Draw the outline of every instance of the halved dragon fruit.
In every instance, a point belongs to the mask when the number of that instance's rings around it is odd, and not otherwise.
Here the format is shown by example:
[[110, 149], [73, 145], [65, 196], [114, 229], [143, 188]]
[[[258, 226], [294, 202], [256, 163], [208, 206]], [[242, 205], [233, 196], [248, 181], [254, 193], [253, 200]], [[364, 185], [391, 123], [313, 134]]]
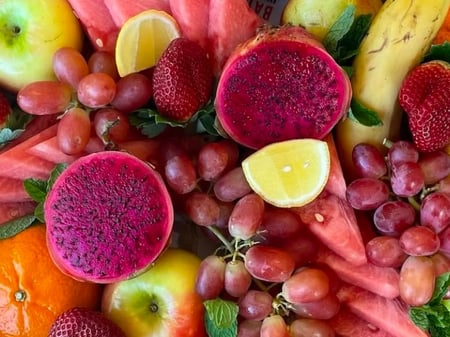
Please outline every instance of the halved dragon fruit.
[[327, 52], [321, 43], [301, 27], [288, 25], [279, 27], [264, 27], [252, 38], [239, 46], [227, 60], [218, 83], [215, 105], [218, 119], [225, 132], [237, 142], [250, 148], [257, 149], [274, 142], [298, 138], [324, 138], [347, 112], [350, 104], [351, 96], [351, 86], [349, 78], [344, 71]]
[[55, 263], [62, 271], [76, 279], [100, 283], [110, 283], [130, 278], [148, 269], [155, 260], [167, 246], [173, 227], [174, 212], [169, 193], [160, 175], [147, 163], [127, 153], [118, 151], [104, 151], [82, 157], [74, 162], [60, 174], [50, 190], [44, 204], [44, 215], [46, 223], [48, 249]]

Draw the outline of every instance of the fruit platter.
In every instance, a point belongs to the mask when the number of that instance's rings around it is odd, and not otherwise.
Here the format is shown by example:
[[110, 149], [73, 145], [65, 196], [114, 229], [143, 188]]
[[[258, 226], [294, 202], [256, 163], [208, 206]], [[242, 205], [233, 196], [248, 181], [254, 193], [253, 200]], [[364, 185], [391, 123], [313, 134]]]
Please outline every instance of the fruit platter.
[[69, 0], [7, 0], [0, 2], [1, 29], [0, 38], [0, 337], [450, 337], [450, 0]]

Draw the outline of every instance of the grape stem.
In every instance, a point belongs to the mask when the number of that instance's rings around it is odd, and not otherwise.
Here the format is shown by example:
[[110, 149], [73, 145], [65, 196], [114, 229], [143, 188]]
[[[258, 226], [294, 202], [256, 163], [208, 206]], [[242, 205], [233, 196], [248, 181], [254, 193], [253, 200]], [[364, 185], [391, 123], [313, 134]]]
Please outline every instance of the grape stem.
[[235, 250], [233, 246], [232, 245], [218, 229], [218, 228], [212, 225], [211, 226], [207, 226], [208, 229], [222, 242], [229, 251], [231, 253], [233, 253]]

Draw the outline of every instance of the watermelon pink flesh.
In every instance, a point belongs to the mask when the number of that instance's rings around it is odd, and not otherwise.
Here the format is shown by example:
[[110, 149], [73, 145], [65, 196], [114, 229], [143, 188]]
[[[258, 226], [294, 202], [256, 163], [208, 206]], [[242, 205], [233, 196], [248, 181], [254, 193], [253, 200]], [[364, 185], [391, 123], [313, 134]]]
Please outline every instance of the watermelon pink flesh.
[[208, 37], [209, 51], [211, 54], [213, 62], [213, 68], [216, 76], [219, 76], [226, 61], [236, 47], [241, 43], [256, 35], [256, 31], [264, 22], [249, 6], [247, 0], [210, 0], [209, 15]]
[[170, 6], [173, 16], [178, 23], [183, 36], [191, 40], [196, 42], [206, 50], [208, 49], [208, 38], [207, 40], [209, 24], [209, 12], [210, 0], [170, 0]]
[[399, 273], [395, 268], [381, 267], [377, 266], [368, 262], [364, 264], [356, 266], [325, 247], [320, 247], [317, 257], [317, 261], [327, 265], [344, 281], [353, 284], [389, 299], [395, 298], [399, 296]]
[[408, 307], [398, 299], [389, 299], [378, 295], [353, 285], [343, 285], [339, 291], [338, 296], [341, 301], [351, 312], [380, 329], [387, 331], [394, 337], [428, 337], [428, 334], [415, 325], [408, 315]]
[[329, 136], [325, 138], [330, 150], [330, 169], [331, 175], [324, 190], [316, 199], [302, 207], [291, 208], [308, 227], [311, 232], [324, 244], [336, 253], [354, 265], [361, 265], [367, 262], [365, 247], [358, 225], [354, 210], [351, 207], [343, 194], [346, 188], [346, 184], [343, 178], [342, 170], [332, 137]]
[[22, 180], [0, 177], [0, 203], [11, 202], [15, 202], [30, 201], [31, 199], [27, 192], [25, 190]]
[[46, 220], [49, 251], [56, 265], [64, 272], [77, 279], [101, 283], [109, 283], [126, 279], [146, 269], [157, 258], [168, 242], [173, 224], [173, 207], [169, 193], [160, 175], [146, 163], [127, 153], [118, 151], [105, 151], [84, 156], [72, 163], [57, 179], [47, 196], [44, 206], [44, 216]]
[[103, 0], [68, 0], [76, 15], [79, 19], [90, 41], [95, 49], [108, 51], [114, 53], [115, 46], [119, 29], [116, 25], [110, 13]]
[[36, 203], [32, 201], [26, 201], [24, 202], [12, 202], [0, 203], [0, 225], [7, 222], [21, 217], [27, 215], [33, 214], [36, 207]]
[[394, 337], [393, 335], [369, 323], [353, 313], [346, 307], [342, 305], [338, 313], [332, 318], [328, 321], [336, 333], [341, 337]]
[[171, 12], [170, 6], [168, 0], [131, 0], [127, 1], [121, 0], [104, 0], [104, 3], [108, 10], [114, 22], [117, 27], [121, 27], [129, 18], [143, 11], [150, 9], [154, 9], [164, 11], [170, 14]]

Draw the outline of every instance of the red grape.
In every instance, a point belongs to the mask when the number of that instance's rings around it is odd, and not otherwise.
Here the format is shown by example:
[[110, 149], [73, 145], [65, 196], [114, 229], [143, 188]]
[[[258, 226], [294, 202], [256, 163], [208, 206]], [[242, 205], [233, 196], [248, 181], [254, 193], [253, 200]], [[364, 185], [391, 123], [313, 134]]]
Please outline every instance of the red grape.
[[217, 298], [220, 294], [224, 288], [224, 284], [225, 268], [226, 264], [225, 260], [221, 257], [214, 255], [209, 255], [202, 260], [197, 275], [196, 283], [195, 287], [198, 294], [205, 300]]
[[319, 300], [311, 302], [300, 303], [292, 304], [292, 311], [301, 317], [308, 318], [320, 319], [325, 320], [331, 318], [339, 312], [340, 306], [340, 301], [336, 294], [329, 292], [325, 297]]
[[417, 162], [419, 158], [419, 153], [413, 143], [404, 140], [400, 140], [392, 143], [387, 143], [388, 148], [389, 148], [387, 157], [389, 162], [391, 166], [394, 166], [406, 162]]
[[401, 247], [400, 244], [399, 239], [395, 237], [385, 235], [374, 237], [374, 238], [367, 242], [366, 247], [367, 256], [369, 261], [374, 264], [381, 267], [391, 267], [395, 268], [400, 267], [407, 257], [407, 255]]
[[224, 283], [224, 289], [230, 296], [235, 297], [240, 297], [247, 293], [249, 289], [252, 282], [252, 278], [250, 274], [245, 267], [243, 260], [232, 260], [227, 262], [225, 270]]
[[246, 179], [242, 169], [243, 168], [239, 166], [229, 171], [218, 179], [214, 184], [213, 190], [215, 194], [218, 199], [227, 202], [234, 201], [238, 199], [251, 192], [252, 190]]
[[185, 203], [185, 209], [186, 213], [193, 222], [198, 225], [203, 226], [209, 226], [214, 225], [219, 217], [220, 211], [219, 205], [213, 197], [204, 192], [198, 191], [192, 191], [187, 197]]
[[17, 104], [22, 110], [33, 115], [47, 115], [60, 113], [66, 110], [70, 106], [72, 98], [72, 89], [69, 84], [58, 81], [46, 80], [48, 81], [38, 81], [30, 83], [21, 88], [17, 94]]
[[91, 73], [105, 73], [112, 77], [116, 81], [119, 77], [114, 54], [110, 52], [97, 50], [99, 51], [94, 51], [91, 55], [88, 60], [88, 66]]
[[277, 314], [266, 317], [262, 322], [260, 334], [260, 337], [290, 337], [289, 330], [288, 332], [288, 327], [283, 317]]
[[330, 281], [327, 274], [323, 271], [319, 269], [310, 267], [305, 267], [297, 271], [282, 284], [282, 296], [289, 302], [295, 304], [320, 300], [328, 294], [330, 290]]
[[94, 121], [94, 126], [97, 136], [101, 139], [106, 143], [113, 142], [122, 142], [128, 139], [130, 132], [130, 124], [126, 116], [121, 112], [115, 109], [109, 108], [101, 108], [95, 112]]
[[382, 204], [388, 200], [389, 196], [389, 189], [387, 185], [382, 181], [378, 179], [374, 178], [359, 178], [354, 180], [347, 186], [346, 195], [347, 199], [352, 207], [359, 210], [371, 210], [375, 209]]
[[257, 233], [263, 218], [265, 205], [264, 200], [258, 195], [254, 193], [249, 193], [237, 201], [230, 215], [228, 225], [228, 231], [233, 237], [245, 240], [249, 239]]
[[229, 166], [230, 159], [234, 161], [234, 158], [230, 158], [230, 152], [229, 148], [228, 141], [217, 141], [205, 144], [200, 150], [198, 154], [197, 163], [198, 174], [203, 180], [208, 181], [215, 181], [226, 171]]
[[352, 159], [355, 170], [359, 177], [379, 178], [387, 174], [387, 168], [385, 160], [383, 155], [378, 148], [371, 144], [365, 143], [359, 143], [353, 148], [352, 155]]
[[62, 152], [69, 155], [73, 155], [78, 154], [84, 151], [90, 139], [91, 131], [91, 124], [88, 112], [80, 108], [70, 108], [61, 118], [57, 127], [57, 137], [58, 145]]
[[114, 98], [111, 103], [113, 107], [125, 113], [130, 113], [146, 105], [153, 95], [153, 87], [150, 79], [144, 75], [139, 73], [131, 73], [119, 79], [116, 84], [116, 93]]
[[305, 227], [305, 225], [301, 220], [299, 216], [290, 210], [285, 208], [280, 208], [273, 207], [265, 209], [263, 217], [260, 228], [261, 235], [266, 238], [270, 241], [274, 240], [276, 241], [285, 240], [291, 238], [302, 231]]
[[251, 320], [243, 320], [238, 323], [238, 327], [237, 336], [235, 337], [260, 337], [260, 333], [262, 322], [263, 321]]
[[329, 323], [324, 320], [305, 318], [298, 318], [290, 323], [289, 328], [290, 333], [292, 337], [335, 337], [335, 333], [333, 329]]
[[435, 286], [435, 277], [436, 277], [434, 264], [429, 257], [421, 256], [409, 256], [402, 265], [400, 272], [399, 286], [401, 299], [407, 304], [411, 306], [420, 306], [426, 304], [431, 299]]
[[449, 226], [450, 226], [450, 197], [444, 193], [440, 192], [433, 192], [435, 193], [428, 194], [422, 201], [420, 208], [420, 221], [421, 225], [429, 227], [433, 229], [437, 233], [439, 233]]
[[437, 234], [431, 228], [424, 226], [419, 225], [410, 227], [403, 232], [399, 238], [399, 242], [400, 246], [406, 254], [416, 256], [429, 256], [435, 253], [439, 250], [440, 246], [440, 240]]
[[253, 289], [251, 289], [241, 297], [238, 302], [239, 311], [239, 315], [246, 319], [251, 320], [262, 320], [266, 317], [271, 313], [273, 308], [272, 304], [274, 299], [271, 294], [265, 291]]
[[103, 107], [111, 103], [116, 93], [116, 83], [114, 79], [109, 75], [105, 73], [91, 73], [81, 79], [78, 85], [77, 92], [77, 96], [80, 103], [90, 108], [98, 108]]
[[392, 173], [390, 179], [391, 186], [392, 190], [397, 196], [404, 197], [409, 197], [413, 196], [417, 194], [421, 191], [425, 184], [424, 179], [424, 175], [419, 164], [416, 162], [403, 162], [392, 166]]
[[283, 282], [289, 278], [293, 272], [295, 267], [295, 260], [291, 255], [282, 249], [258, 244], [248, 249], [245, 255], [245, 265], [250, 274], [257, 279], [270, 282]]
[[421, 154], [418, 162], [424, 174], [425, 180], [425, 185], [434, 184], [441, 180], [450, 175], [450, 155], [443, 151], [433, 151], [435, 152]]
[[186, 155], [177, 155], [172, 157], [165, 163], [164, 172], [165, 178], [167, 183], [176, 193], [181, 194], [186, 194], [194, 190], [197, 185], [197, 176], [194, 164], [192, 160]]
[[62, 82], [66, 83], [76, 90], [81, 79], [89, 74], [89, 68], [86, 60], [79, 50], [72, 47], [63, 47], [58, 49], [53, 56], [53, 70], [58, 80]]
[[392, 200], [394, 201], [389, 201], [383, 204], [376, 209], [373, 216], [373, 221], [376, 228], [383, 234], [393, 236], [400, 236], [403, 231], [407, 228], [413, 225], [416, 217], [416, 213], [414, 208], [407, 202], [400, 200]]

